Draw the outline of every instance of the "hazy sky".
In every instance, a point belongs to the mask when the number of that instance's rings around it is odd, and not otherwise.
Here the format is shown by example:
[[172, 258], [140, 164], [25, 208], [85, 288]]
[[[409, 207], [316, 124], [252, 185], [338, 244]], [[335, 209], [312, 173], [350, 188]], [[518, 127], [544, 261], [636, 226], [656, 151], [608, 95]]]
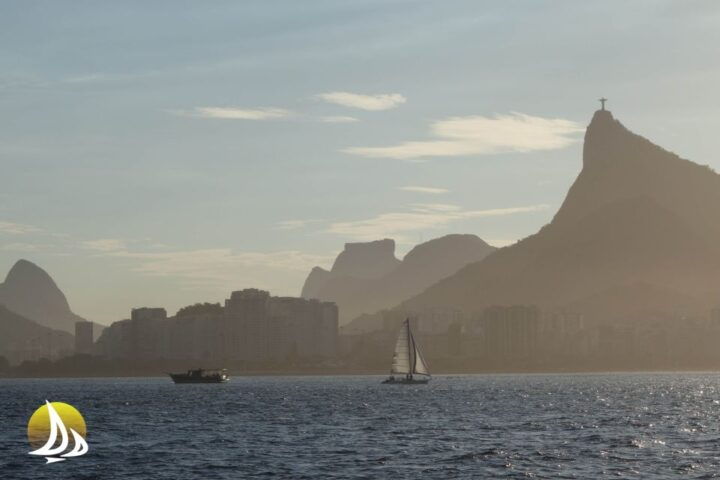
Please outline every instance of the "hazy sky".
[[505, 245], [536, 231], [551, 218], [581, 166], [582, 133], [603, 94], [610, 99], [607, 106], [628, 127], [684, 157], [719, 168], [720, 94], [720, 3], [712, 1], [495, 2], [461, 1], [298, 1], [118, 2], [46, 1], [0, 1], [0, 273], [22, 257], [38, 263], [56, 279], [77, 314], [105, 323], [124, 318], [134, 306], [165, 306], [172, 314], [179, 306], [200, 301], [221, 301], [233, 290], [254, 286], [296, 296], [312, 265], [329, 266], [345, 242], [389, 237], [397, 240], [399, 257], [416, 243], [449, 233], [474, 233], [495, 245]]

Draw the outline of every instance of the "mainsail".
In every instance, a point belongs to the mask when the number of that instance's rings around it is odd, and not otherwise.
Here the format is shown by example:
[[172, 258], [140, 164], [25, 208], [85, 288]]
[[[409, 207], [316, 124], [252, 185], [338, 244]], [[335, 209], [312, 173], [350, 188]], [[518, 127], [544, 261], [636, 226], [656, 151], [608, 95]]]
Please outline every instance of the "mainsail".
[[427, 365], [422, 354], [419, 346], [416, 342], [412, 333], [410, 330], [408, 324], [408, 332], [410, 336], [411, 342], [412, 347], [414, 351], [413, 366], [412, 373], [415, 374], [426, 375], [430, 375]]
[[409, 319], [406, 319], [401, 329], [396, 343], [391, 371], [392, 374], [411, 375], [417, 374], [430, 376], [429, 370], [410, 328]]
[[[50, 432], [47, 442], [41, 447], [28, 453], [35, 455], [45, 456], [48, 464], [65, 460], [65, 458], [57, 458], [52, 456], [60, 454], [67, 449], [69, 442], [68, 431], [61, 418], [50, 402], [46, 400], [46, 404], [48, 411], [50, 426]], [[61, 455], [61, 457], [72, 457], [84, 455], [88, 450], [88, 446], [84, 438], [70, 427], [74, 442], [74, 446], [71, 451]], [[59, 434], [60, 440], [59, 445], [55, 446]]]
[[410, 358], [410, 344], [409, 327], [406, 319], [401, 329], [397, 340], [393, 357], [393, 362], [391, 370], [391, 374], [409, 374], [412, 372]]

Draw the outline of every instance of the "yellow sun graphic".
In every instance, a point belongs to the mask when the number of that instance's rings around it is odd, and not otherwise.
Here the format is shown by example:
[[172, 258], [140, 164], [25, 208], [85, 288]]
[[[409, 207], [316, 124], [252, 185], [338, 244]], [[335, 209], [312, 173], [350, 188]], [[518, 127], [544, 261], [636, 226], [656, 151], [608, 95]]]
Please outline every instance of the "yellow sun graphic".
[[[27, 430], [28, 440], [33, 448], [39, 448], [47, 442], [50, 432], [50, 421], [47, 405], [42, 405], [32, 415], [28, 423]], [[87, 435], [87, 429], [84, 419], [78, 410], [69, 404], [61, 402], [51, 402], [51, 404], [62, 420], [65, 426], [69, 429], [73, 429], [85, 439]]]

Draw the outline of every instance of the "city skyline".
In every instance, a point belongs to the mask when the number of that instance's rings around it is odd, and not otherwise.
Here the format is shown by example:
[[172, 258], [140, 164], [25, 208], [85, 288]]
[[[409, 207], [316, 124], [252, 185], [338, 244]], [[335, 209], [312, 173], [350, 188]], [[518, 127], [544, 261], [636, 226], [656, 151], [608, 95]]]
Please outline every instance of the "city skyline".
[[[616, 16], [615, 3], [587, 4], [564, 2], [533, 7], [504, 2], [490, 3], [480, 12], [472, 2], [450, 2], [440, 9], [414, 2], [367, 2], [351, 5], [244, 4], [218, 3], [214, 9], [188, 6], [165, 17], [168, 5], [145, 6], [140, 17], [131, 4], [74, 9], [59, 1], [31, 10], [9, 7], [0, 23], [7, 39], [0, 48], [0, 101], [3, 105], [0, 153], [4, 167], [0, 205], [0, 271], [7, 271], [21, 257], [46, 268], [67, 295], [76, 314], [106, 324], [125, 317], [132, 306], [162, 306], [171, 311], [197, 301], [221, 301], [227, 291], [257, 286], [278, 295], [298, 295], [306, 274], [315, 264], [327, 268], [346, 242], [395, 238], [400, 258], [412, 245], [449, 233], [472, 233], [499, 247], [536, 232], [551, 219], [580, 168], [581, 135], [602, 95], [609, 98], [607, 108], [656, 142], [697, 162], [720, 168], [714, 145], [717, 69], [706, 62], [718, 37], [719, 8], [711, 2], [695, 2], [690, 8], [671, 2], [639, 2]], [[686, 21], [660, 28], [680, 16]], [[163, 20], [162, 36], [154, 27]]]

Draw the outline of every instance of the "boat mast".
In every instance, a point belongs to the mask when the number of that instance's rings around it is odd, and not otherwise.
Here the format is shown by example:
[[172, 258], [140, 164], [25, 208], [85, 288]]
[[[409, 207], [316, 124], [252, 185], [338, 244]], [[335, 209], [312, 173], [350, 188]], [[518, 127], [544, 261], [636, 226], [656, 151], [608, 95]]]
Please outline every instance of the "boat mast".
[[413, 377], [413, 373], [415, 369], [415, 358], [414, 343], [413, 341], [409, 323], [409, 318], [406, 318], [405, 324], [407, 331], [408, 350], [409, 370], [409, 378], [411, 381]]

